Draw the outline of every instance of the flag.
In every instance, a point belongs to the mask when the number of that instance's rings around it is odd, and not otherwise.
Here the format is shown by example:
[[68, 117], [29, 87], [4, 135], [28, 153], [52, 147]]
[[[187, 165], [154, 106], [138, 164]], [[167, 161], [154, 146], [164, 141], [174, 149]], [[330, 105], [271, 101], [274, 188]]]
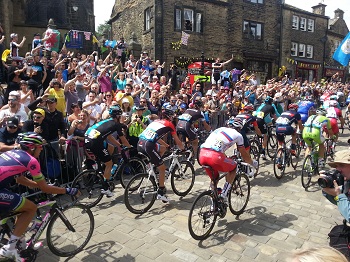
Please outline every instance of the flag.
[[103, 53], [107, 51], [109, 49], [103, 46], [101, 46], [101, 53]]
[[10, 50], [9, 49], [5, 49], [2, 54], [2, 61], [6, 62], [8, 55], [10, 54]]
[[344, 66], [347, 66], [349, 62], [350, 58], [350, 31], [341, 43], [333, 55], [333, 59], [337, 61]]
[[190, 35], [186, 33], [183, 31], [182, 30], [181, 44], [186, 45], [188, 45], [188, 39]]
[[70, 42], [70, 39], [69, 34], [66, 34], [65, 42]]
[[52, 29], [47, 29], [45, 33], [45, 38], [49, 38], [45, 41], [44, 45], [46, 49], [47, 50], [52, 51], [56, 51], [56, 53], [59, 49], [60, 39], [60, 33], [58, 30]]
[[118, 41], [115, 40], [111, 41], [110, 46], [110, 47], [114, 48], [117, 44], [117, 42]]
[[73, 34], [73, 38], [76, 39], [78, 39], [78, 31], [74, 30], [72, 30]]
[[91, 32], [84, 32], [85, 40], [90, 41]]
[[92, 40], [93, 44], [98, 43], [99, 43], [98, 39], [94, 36], [96, 35], [92, 35]]

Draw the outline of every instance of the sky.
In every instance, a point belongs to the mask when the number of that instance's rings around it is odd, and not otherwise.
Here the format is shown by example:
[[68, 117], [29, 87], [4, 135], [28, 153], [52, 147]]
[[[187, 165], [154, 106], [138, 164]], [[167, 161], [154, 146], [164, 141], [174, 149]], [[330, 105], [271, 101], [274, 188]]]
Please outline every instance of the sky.
[[[344, 18], [350, 30], [350, 7], [349, 0], [285, 0], [286, 4], [292, 5], [307, 11], [312, 12], [312, 8], [311, 7], [316, 5], [321, 2], [327, 5], [326, 10], [326, 15], [333, 19], [334, 15], [334, 11], [339, 8], [345, 12]], [[95, 18], [95, 25], [97, 30], [98, 25], [102, 24], [106, 21], [109, 20], [115, 0], [94, 0]]]

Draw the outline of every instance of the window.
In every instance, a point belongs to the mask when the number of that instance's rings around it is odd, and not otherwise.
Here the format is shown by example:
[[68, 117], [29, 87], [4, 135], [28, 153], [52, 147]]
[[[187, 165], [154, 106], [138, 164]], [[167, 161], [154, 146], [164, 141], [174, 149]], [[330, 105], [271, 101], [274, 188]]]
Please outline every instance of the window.
[[262, 4], [264, 3], [264, 0], [247, 0], [248, 2]]
[[341, 40], [335, 40], [334, 47], [334, 51], [338, 48], [341, 42], [339, 41]]
[[181, 28], [182, 14], [182, 13], [181, 9], [175, 9], [175, 30], [181, 30], [182, 26]]
[[150, 30], [151, 26], [151, 8], [147, 8], [144, 12], [144, 30]]
[[301, 17], [300, 20], [300, 28], [299, 26], [300, 30], [305, 31], [306, 31], [306, 18]]
[[249, 39], [262, 40], [262, 24], [256, 22], [248, 21], [244, 21], [243, 26], [243, 37]]
[[298, 56], [301, 57], [305, 57], [305, 44], [299, 44]]
[[292, 29], [298, 30], [299, 28], [299, 17], [294, 15], [293, 14]]
[[308, 29], [307, 27], [308, 32], [314, 32], [314, 20], [312, 19], [308, 19]]
[[194, 14], [193, 10], [189, 9], [184, 9], [184, 30], [187, 31], [193, 31], [194, 19]]
[[298, 52], [298, 44], [294, 42], [292, 42], [291, 47], [291, 56], [297, 56]]
[[307, 45], [306, 57], [309, 58], [313, 58], [313, 46], [311, 45]]
[[202, 31], [202, 27], [201, 29], [202, 25], [202, 15], [201, 13], [197, 13], [196, 16], [196, 30], [195, 30], [197, 33], [201, 33]]

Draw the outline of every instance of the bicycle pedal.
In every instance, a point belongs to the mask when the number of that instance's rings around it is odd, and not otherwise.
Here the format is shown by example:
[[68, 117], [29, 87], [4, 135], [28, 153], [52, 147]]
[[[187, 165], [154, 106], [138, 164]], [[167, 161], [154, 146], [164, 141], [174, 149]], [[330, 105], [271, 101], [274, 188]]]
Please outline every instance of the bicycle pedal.
[[34, 250], [38, 250], [39, 248], [43, 247], [43, 242], [37, 242], [33, 247]]

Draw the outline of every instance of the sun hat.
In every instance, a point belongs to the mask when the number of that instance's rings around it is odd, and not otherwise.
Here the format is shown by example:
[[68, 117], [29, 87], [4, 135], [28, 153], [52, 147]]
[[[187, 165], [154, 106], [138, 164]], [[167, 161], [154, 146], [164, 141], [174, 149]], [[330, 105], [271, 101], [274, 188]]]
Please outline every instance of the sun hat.
[[350, 151], [348, 148], [347, 150], [343, 150], [336, 152], [334, 157], [334, 161], [328, 163], [328, 165], [335, 168], [337, 165], [338, 164], [349, 164], [350, 166]]

